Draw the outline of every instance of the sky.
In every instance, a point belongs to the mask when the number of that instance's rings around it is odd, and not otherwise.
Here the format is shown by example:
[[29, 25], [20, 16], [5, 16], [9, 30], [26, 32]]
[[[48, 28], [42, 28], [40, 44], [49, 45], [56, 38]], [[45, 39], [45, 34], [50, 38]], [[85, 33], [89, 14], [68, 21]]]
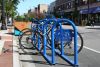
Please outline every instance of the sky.
[[32, 8], [37, 7], [38, 4], [49, 4], [54, 1], [56, 0], [23, 0], [25, 1], [20, 1], [19, 5], [17, 7], [18, 9], [17, 10], [20, 15], [24, 15], [23, 14], [28, 12], [29, 9], [34, 9]]

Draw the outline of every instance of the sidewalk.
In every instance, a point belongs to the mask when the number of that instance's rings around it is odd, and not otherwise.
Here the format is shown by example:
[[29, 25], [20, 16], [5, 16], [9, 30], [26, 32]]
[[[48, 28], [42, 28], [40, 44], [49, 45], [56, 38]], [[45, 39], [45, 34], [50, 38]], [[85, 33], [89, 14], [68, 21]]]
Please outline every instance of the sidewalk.
[[[13, 47], [12, 49], [13, 45], [13, 36], [8, 33], [11, 33], [12, 31], [12, 29], [7, 29], [9, 30], [0, 30], [0, 38], [1, 36], [0, 45], [0, 67], [13, 67]], [[6, 51], [5, 52], [3, 48], [5, 48], [5, 50], [7, 49], [7, 51]]]

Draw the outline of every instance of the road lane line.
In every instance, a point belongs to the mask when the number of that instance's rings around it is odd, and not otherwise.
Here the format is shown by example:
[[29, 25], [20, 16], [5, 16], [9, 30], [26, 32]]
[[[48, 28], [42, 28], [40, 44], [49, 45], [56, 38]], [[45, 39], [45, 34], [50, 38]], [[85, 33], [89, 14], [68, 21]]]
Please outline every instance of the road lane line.
[[100, 51], [95, 50], [91, 48], [84, 46], [82, 47], [86, 49], [87, 49], [100, 54]]
[[[89, 50], [90, 50], [97, 53], [100, 53], [100, 51], [98, 51], [94, 49], [84, 46], [82, 47]], [[78, 46], [82, 46], [80, 45], [78, 44]]]
[[[100, 51], [98, 51], [94, 49], [90, 48], [86, 46], [83, 46], [83, 48], [87, 49], [100, 54]], [[78, 46], [81, 46], [79, 43]], [[73, 41], [72, 43], [74, 44]]]

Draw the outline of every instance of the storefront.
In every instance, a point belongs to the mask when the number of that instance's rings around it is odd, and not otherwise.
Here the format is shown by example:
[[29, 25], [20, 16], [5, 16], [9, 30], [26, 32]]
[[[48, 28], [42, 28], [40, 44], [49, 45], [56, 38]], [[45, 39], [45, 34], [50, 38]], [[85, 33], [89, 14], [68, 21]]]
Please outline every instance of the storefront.
[[[87, 18], [87, 21], [89, 20], [89, 22], [92, 17], [95, 21], [95, 23], [100, 23], [100, 6], [99, 6], [97, 7], [96, 7], [85, 9], [80, 10], [81, 20], [86, 20]], [[88, 18], [89, 18], [90, 19], [88, 19]], [[86, 22], [86, 23], [87, 23], [87, 22]]]

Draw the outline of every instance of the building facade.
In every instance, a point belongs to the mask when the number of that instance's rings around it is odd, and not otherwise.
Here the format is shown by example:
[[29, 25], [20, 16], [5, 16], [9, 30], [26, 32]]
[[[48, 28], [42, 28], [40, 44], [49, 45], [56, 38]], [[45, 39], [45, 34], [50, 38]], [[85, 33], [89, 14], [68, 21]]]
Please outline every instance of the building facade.
[[48, 5], [46, 4], [39, 4], [38, 7], [38, 12], [41, 13], [47, 13], [48, 9]]
[[46, 4], [39, 4], [38, 6], [34, 7], [34, 8], [29, 10], [28, 13], [28, 15], [35, 18], [40, 19], [44, 18], [46, 13], [47, 13], [48, 9], [48, 5]]
[[[66, 15], [67, 18], [73, 18], [73, 14], [75, 11], [76, 10], [77, 10], [78, 14], [77, 13], [78, 17], [77, 20], [79, 21], [76, 21], [80, 24], [82, 20], [83, 20], [87, 19], [88, 21], [92, 18], [95, 19], [95, 23], [100, 23], [100, 0], [56, 0], [56, 4], [55, 8], [56, 6], [55, 10], [56, 8], [56, 13], [58, 13], [58, 15], [60, 11], [60, 14], [64, 15]], [[62, 14], [63, 13], [65, 14]]]
[[59, 11], [70, 12], [70, 9], [73, 8], [73, 0], [56, 0], [56, 6], [55, 7], [58, 12], [59, 12]]
[[55, 3], [56, 5], [55, 1], [51, 3], [50, 4], [48, 8], [48, 12], [46, 13], [51, 14], [54, 12]]

